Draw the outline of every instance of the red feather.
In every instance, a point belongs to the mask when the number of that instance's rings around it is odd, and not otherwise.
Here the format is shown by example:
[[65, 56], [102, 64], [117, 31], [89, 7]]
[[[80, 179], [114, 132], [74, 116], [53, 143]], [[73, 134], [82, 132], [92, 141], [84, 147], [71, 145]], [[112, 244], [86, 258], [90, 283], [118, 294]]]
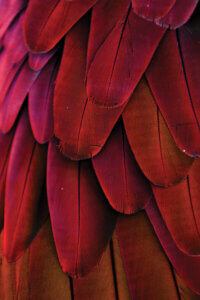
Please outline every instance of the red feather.
[[177, 0], [161, 0], [163, 1], [157, 0], [150, 0], [152, 1], [146, 0], [132, 0], [132, 6], [135, 13], [140, 16], [148, 20], [154, 21], [154, 20], [163, 16], [167, 14], [169, 11], [174, 5], [176, 1]]
[[[146, 68], [157, 46], [165, 31], [165, 30], [156, 26], [155, 24], [147, 22], [134, 14], [130, 7], [128, 7], [124, 15], [117, 23], [112, 30], [101, 43], [97, 50], [92, 58], [92, 62], [88, 70], [87, 79], [87, 87], [88, 101], [100, 106], [106, 110], [118, 107], [122, 107], [127, 101]], [[94, 22], [100, 22], [101, 13], [99, 16], [96, 12], [96, 18], [91, 20]], [[139, 31], [144, 34], [140, 36]], [[106, 20], [104, 20], [104, 24], [106, 24]], [[94, 26], [92, 22], [90, 26]], [[91, 38], [90, 41], [92, 43]]]
[[110, 208], [103, 194], [96, 178], [90, 161], [73, 162], [60, 153], [54, 141], [49, 144], [47, 175], [47, 186], [49, 206], [53, 231], [55, 241], [59, 259], [64, 272], [66, 272], [73, 277], [80, 277], [85, 275], [92, 270], [99, 260], [111, 236], [115, 226], [116, 218], [116, 212]]
[[157, 24], [163, 27], [169, 27], [175, 29], [181, 26], [188, 21], [196, 7], [197, 4], [199, 0], [176, 0], [176, 2], [167, 15], [157, 20], [156, 21]]
[[28, 105], [29, 103], [29, 113], [30, 121], [33, 132], [35, 138], [39, 143], [43, 143], [48, 142], [53, 135], [54, 126], [53, 121], [53, 100], [55, 80], [57, 75], [58, 67], [58, 60], [55, 56], [43, 69], [31, 88], [29, 94]]
[[117, 224], [117, 234], [127, 277], [130, 291], [133, 299], [178, 299], [176, 288], [170, 265], [156, 237], [152, 227], [145, 213], [146, 212], [140, 212], [133, 216], [119, 217]]
[[36, 79], [40, 72], [41, 71], [34, 71], [28, 66], [28, 62], [26, 61], [22, 66], [18, 73], [16, 75], [3, 101], [3, 103], [0, 108], [0, 129], [1, 129], [3, 133], [7, 133], [12, 127], [17, 117], [21, 107], [32, 85]]
[[1, 0], [0, 9], [0, 16], [1, 14], [0, 23], [0, 38], [3, 37], [4, 34], [11, 23], [17, 14], [26, 6], [27, 0]]
[[198, 187], [200, 184], [199, 176], [200, 172], [200, 162], [198, 158], [194, 163], [190, 170], [189, 175], [185, 180], [180, 183], [169, 188], [159, 188], [153, 187], [153, 190], [158, 207], [172, 237], [180, 249], [187, 254], [191, 254], [195, 255], [200, 254], [200, 215], [199, 194], [200, 190]]
[[[76, 24], [65, 38], [65, 43], [64, 50], [60, 67], [56, 82], [54, 101], [54, 110], [55, 134], [61, 141], [64, 154], [73, 159], [79, 157], [83, 157], [87, 154], [83, 153], [86, 141], [82, 138], [81, 131], [83, 126], [82, 122], [87, 98], [85, 88], [85, 79], [86, 57], [87, 53], [88, 31], [89, 20], [86, 16]], [[89, 149], [86, 148], [90, 155]], [[90, 126], [87, 130], [91, 130]]]
[[93, 158], [93, 164], [97, 177], [108, 200], [113, 208], [122, 213], [126, 213], [128, 214], [133, 213], [143, 208], [146, 203], [151, 197], [152, 193], [149, 184], [140, 170], [135, 160], [128, 143], [124, 129], [122, 124], [117, 124], [106, 144], [100, 153]]
[[34, 53], [30, 52], [29, 55], [28, 60], [30, 68], [36, 71], [41, 70], [48, 62], [57, 51], [58, 49], [58, 47], [56, 47], [50, 51], [46, 53]]
[[36, 143], [33, 137], [28, 119], [28, 115], [26, 111], [24, 111], [16, 130], [11, 149], [6, 180], [5, 203], [4, 237], [4, 253], [8, 260], [11, 261], [18, 259], [36, 234], [38, 228], [47, 215], [47, 211], [42, 209], [43, 205], [43, 199], [39, 198], [42, 197], [45, 174], [46, 152], [46, 146], [43, 146]]
[[6, 135], [1, 133], [0, 134], [0, 158], [1, 156], [0, 163], [0, 230], [2, 229], [4, 221], [4, 208], [5, 188], [5, 182], [6, 178], [7, 168], [11, 146], [14, 133], [14, 130], [7, 134]]
[[25, 40], [30, 49], [35, 52], [45, 52], [51, 50], [60, 40], [71, 28], [98, 0], [84, 0], [68, 1], [50, 0], [46, 1], [34, 0], [29, 0], [29, 4], [26, 11], [24, 27], [24, 32]]
[[132, 98], [123, 113], [123, 118], [126, 131], [130, 145], [138, 163], [147, 178], [156, 185], [165, 186], [171, 185], [181, 180], [187, 175], [192, 164], [193, 160], [180, 151], [177, 147], [156, 104], [155, 104], [153, 95], [144, 77], [133, 94]]
[[11, 59], [13, 63], [17, 63], [23, 59], [28, 52], [27, 48], [24, 42], [22, 27], [23, 22], [24, 18], [24, 13], [21, 13], [19, 17], [14, 21], [7, 31], [3, 39], [3, 44], [4, 48], [8, 51], [10, 55], [10, 59]]
[[187, 80], [187, 74], [184, 65], [184, 60], [182, 54], [181, 46], [174, 31], [169, 31], [162, 42], [155, 55], [146, 73], [149, 84], [153, 94], [164, 118], [179, 148], [184, 152], [191, 156], [195, 156], [200, 155], [200, 120], [198, 119], [191, 95], [189, 83]]
[[165, 223], [164, 223], [157, 207], [153, 199], [146, 205], [146, 211], [149, 218], [152, 224], [161, 244], [166, 254], [177, 272], [188, 286], [191, 289], [198, 294], [200, 294], [200, 256], [191, 256], [187, 255], [178, 249], [167, 229]]

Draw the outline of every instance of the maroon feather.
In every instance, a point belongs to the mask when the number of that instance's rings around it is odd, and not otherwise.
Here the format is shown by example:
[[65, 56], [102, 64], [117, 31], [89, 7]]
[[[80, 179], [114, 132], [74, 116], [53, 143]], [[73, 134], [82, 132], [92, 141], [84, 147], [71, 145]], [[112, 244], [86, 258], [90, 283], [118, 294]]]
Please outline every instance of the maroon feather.
[[88, 44], [87, 59], [87, 69], [89, 69], [91, 64], [94, 59], [97, 52], [102, 45], [115, 28], [117, 25], [118, 27], [119, 20], [122, 20], [124, 16], [127, 12], [130, 6], [130, 0], [101, 0], [96, 3], [92, 10], [91, 22], [89, 40]]
[[3, 101], [3, 103], [1, 107], [0, 108], [0, 128], [4, 134], [5, 133], [8, 132], [12, 127], [16, 119], [20, 109], [33, 83], [36, 79], [40, 72], [41, 71], [34, 71], [28, 66], [28, 62], [26, 61], [16, 75]]
[[167, 229], [165, 224], [162, 219], [154, 200], [153, 199], [146, 205], [146, 211], [148, 215], [156, 233], [160, 241], [160, 242], [173, 266], [184, 281], [192, 290], [198, 294], [200, 294], [200, 256], [190, 256], [185, 254], [181, 251], [177, 247], [170, 235]]
[[49, 146], [47, 173], [47, 186], [49, 206], [54, 237], [59, 259], [64, 272], [66, 272], [73, 277], [79, 277], [83, 276], [93, 269], [99, 260], [114, 229], [116, 220], [116, 214], [108, 204], [106, 199], [103, 194], [96, 178], [90, 161], [73, 162], [60, 153], [55, 141], [52, 141]]
[[4, 241], [4, 253], [9, 262], [10, 261], [16, 260], [28, 246], [35, 235], [40, 224], [47, 214], [47, 212], [42, 210], [40, 198], [42, 194], [45, 174], [46, 156], [46, 146], [37, 144], [33, 137], [28, 119], [28, 114], [25, 110], [21, 117], [15, 133], [10, 154], [6, 182], [5, 200]]
[[148, 82], [163, 116], [174, 138], [176, 143], [181, 150], [191, 156], [195, 156], [200, 155], [200, 137], [199, 128], [200, 130], [199, 120], [193, 103], [193, 99], [191, 96], [190, 87], [187, 81], [187, 76], [184, 64], [184, 60], [182, 54], [181, 46], [174, 31], [169, 31], [162, 42], [155, 55], [146, 73]]
[[200, 26], [199, 28], [200, 23], [198, 18], [195, 23], [191, 22], [179, 29], [177, 34], [179, 39], [180, 47], [185, 69], [186, 78], [188, 85], [190, 89], [190, 93], [196, 116], [199, 121], [200, 119], [200, 84], [199, 71], [200, 59], [199, 55], [200, 51]]
[[16, 63], [12, 61], [12, 56], [5, 48], [0, 54], [0, 71], [1, 69], [0, 76], [0, 104], [1, 106], [10, 86], [17, 73], [20, 69], [24, 61], [24, 57], [20, 62]]
[[99, 152], [111, 130], [113, 116], [118, 114], [118, 111], [107, 111], [107, 113], [110, 117], [111, 121], [110, 127], [104, 129], [104, 110], [100, 107], [98, 105], [94, 106], [93, 103], [88, 101], [85, 88], [85, 73], [88, 36], [88, 25], [89, 20], [86, 16], [76, 24], [66, 37], [63, 55], [55, 87], [54, 107], [55, 134], [61, 141], [62, 152], [67, 156], [73, 159], [79, 159], [89, 157]]
[[27, 48], [24, 42], [22, 27], [23, 22], [24, 18], [24, 13], [22, 13], [9, 28], [6, 33], [3, 39], [3, 44], [6, 49], [9, 53], [13, 62], [13, 63], [17, 63], [23, 59], [28, 52]]
[[53, 135], [53, 131], [54, 127], [53, 122], [53, 101], [54, 87], [58, 69], [58, 60], [55, 56], [43, 69], [31, 88], [29, 94], [29, 113], [30, 121], [34, 136], [36, 140], [40, 143], [44, 143], [50, 140]]
[[30, 52], [29, 54], [29, 58], [28, 59], [30, 68], [36, 71], [41, 70], [48, 62], [56, 52], [58, 49], [58, 47], [56, 47], [50, 51], [46, 53], [34, 53]]
[[127, 278], [130, 291], [133, 299], [179, 299], [177, 293], [175, 283], [173, 279], [172, 270], [160, 244], [156, 237], [152, 227], [144, 211], [131, 216], [120, 216], [117, 223], [117, 236], [118, 238]]
[[149, 184], [140, 170], [135, 160], [128, 143], [124, 129], [122, 124], [117, 124], [103, 149], [98, 155], [93, 158], [93, 164], [97, 177], [108, 200], [113, 208], [122, 213], [126, 213], [128, 214], [133, 213], [143, 208], [146, 203], [151, 197], [152, 193]]
[[169, 11], [174, 5], [176, 1], [177, 0], [166, 0], [162, 1], [158, 0], [132, 0], [132, 6], [135, 13], [140, 16], [148, 20], [154, 21], [154, 20], [163, 16], [167, 14]]
[[145, 78], [143, 78], [134, 92], [132, 97], [123, 114], [123, 117], [125, 128], [130, 145], [138, 163], [147, 178], [156, 185], [164, 186], [168, 186], [180, 181], [182, 179], [187, 175], [192, 164], [193, 160], [178, 149], [154, 100], [154, 98], [148, 85]]
[[0, 3], [0, 16], [1, 14], [0, 23], [0, 38], [2, 37], [13, 20], [18, 13], [26, 6], [27, 0], [1, 0]]
[[4, 206], [5, 188], [5, 184], [7, 168], [9, 157], [12, 141], [14, 133], [14, 130], [9, 133], [5, 135], [5, 134], [0, 133], [0, 158], [1, 156], [0, 163], [0, 230], [1, 230], [3, 226], [4, 216]]
[[[121, 106], [126, 103], [132, 92], [146, 68], [159, 42], [165, 31], [164, 29], [158, 27], [154, 24], [150, 23], [135, 15], [129, 6], [126, 11], [125, 15], [121, 18], [112, 30], [101, 43], [96, 52], [92, 58], [92, 62], [88, 71], [87, 78], [87, 90], [89, 101], [104, 108], [106, 110]], [[97, 14], [93, 22], [103, 22], [97, 18], [102, 16]], [[104, 20], [104, 24], [106, 25], [106, 20]], [[92, 43], [91, 38], [90, 41]]]
[[157, 24], [163, 27], [169, 27], [175, 29], [181, 26], [188, 21], [196, 7], [198, 0], [176, 0], [176, 2], [174, 6], [171, 9], [166, 16], [157, 20], [155, 20]]
[[199, 220], [200, 218], [199, 207], [200, 209], [199, 200], [199, 193], [200, 189], [198, 187], [200, 184], [199, 176], [200, 170], [200, 162], [197, 158], [190, 170], [188, 177], [180, 183], [169, 188], [161, 188], [153, 186], [153, 190], [155, 197], [157, 203], [162, 216], [171, 235], [177, 245], [181, 250], [187, 254], [191, 254], [195, 255], [200, 254], [200, 224]]
[[59, 41], [71, 28], [97, 1], [98, 0], [84, 0], [68, 1], [50, 0], [46, 1], [34, 0], [30, 0], [26, 13], [24, 27], [24, 31], [25, 39], [30, 49], [35, 52], [45, 52], [51, 50]]

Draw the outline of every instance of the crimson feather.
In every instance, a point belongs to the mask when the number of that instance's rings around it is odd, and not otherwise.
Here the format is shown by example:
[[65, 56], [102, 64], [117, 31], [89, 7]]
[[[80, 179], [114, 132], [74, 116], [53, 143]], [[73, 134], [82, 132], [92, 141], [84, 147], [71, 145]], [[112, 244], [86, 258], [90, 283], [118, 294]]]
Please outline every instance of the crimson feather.
[[116, 220], [116, 212], [109, 206], [105, 197], [102, 192], [97, 180], [90, 161], [75, 162], [70, 160], [60, 153], [55, 141], [54, 140], [49, 144], [47, 174], [47, 186], [49, 206], [54, 237], [58, 255], [63, 271], [68, 273], [71, 277], [80, 277], [85, 275], [92, 270], [99, 260], [114, 229]]
[[7, 168], [11, 146], [14, 133], [14, 128], [11, 132], [5, 135], [5, 134], [0, 133], [0, 158], [1, 156], [0, 163], [0, 230], [2, 229], [4, 221], [4, 206], [5, 188], [5, 184], [6, 178]]
[[42, 70], [35, 82], [33, 84], [30, 90], [29, 95], [28, 103], [29, 107], [29, 113], [30, 121], [33, 132], [35, 138], [39, 143], [43, 143], [48, 142], [53, 135], [54, 126], [53, 121], [53, 103], [54, 87], [58, 69], [58, 60], [55, 56]]
[[145, 209], [150, 220], [158, 237], [161, 244], [165, 252], [172, 264], [175, 269], [190, 289], [199, 294], [200, 294], [200, 256], [191, 256], [184, 253], [177, 247], [168, 231], [166, 226], [161, 216], [153, 198], [147, 205]]
[[200, 128], [198, 116], [197, 116], [190, 90], [191, 88], [187, 80], [187, 76], [184, 64], [184, 60], [182, 54], [181, 46], [174, 31], [169, 31], [166, 35], [156, 53], [146, 73], [148, 82], [156, 101], [165, 120], [173, 136], [176, 143], [181, 150], [191, 156], [196, 156], [200, 155]]
[[147, 178], [156, 185], [167, 186], [174, 184], [184, 178], [188, 173], [194, 159], [188, 157], [178, 149], [157, 106], [152, 93], [144, 77], [137, 87], [132, 97], [123, 114], [123, 119], [129, 143], [139, 165]]
[[20, 14], [11, 25], [7, 31], [3, 39], [3, 44], [4, 48], [8, 51], [10, 55], [10, 59], [11, 59], [13, 63], [17, 63], [23, 59], [28, 52], [27, 48], [24, 42], [22, 27], [23, 22], [24, 18], [24, 12]]
[[28, 119], [28, 112], [25, 110], [22, 115], [18, 124], [13, 141], [8, 166], [6, 182], [5, 198], [4, 229], [4, 253], [8, 260], [11, 261], [16, 260], [23, 252], [32, 240], [41, 224], [43, 220], [47, 215], [47, 211], [42, 209], [44, 202], [40, 200], [43, 192], [46, 158], [46, 146], [37, 144], [33, 137]]
[[132, 6], [135, 13], [140, 16], [148, 20], [154, 21], [154, 20], [163, 16], [167, 14], [174, 5], [175, 4], [177, 0], [165, 0], [161, 2], [160, 0], [150, 0], [152, 1], [146, 0], [132, 0]]
[[27, 0], [1, 0], [0, 5], [0, 16], [1, 14], [0, 23], [0, 38], [2, 38], [7, 29], [11, 23], [14, 19], [17, 14], [26, 6], [27, 2]]
[[24, 32], [25, 40], [30, 49], [34, 52], [46, 52], [52, 49], [60, 40], [72, 27], [98, 0], [78, 0], [74, 1], [54, 0], [43, 1], [37, 0], [30, 0], [26, 12], [24, 26]]
[[29, 55], [28, 60], [30, 68], [34, 70], [35, 71], [41, 70], [48, 62], [54, 55], [57, 52], [58, 48], [57, 46], [50, 51], [45, 53], [37, 53], [29, 52]]
[[120, 216], [117, 223], [117, 234], [124, 264], [130, 291], [133, 299], [179, 299], [177, 293], [170, 265], [156, 237], [152, 227], [144, 211], [131, 216]]
[[161, 18], [160, 18], [157, 20], [156, 21], [157, 24], [163, 27], [170, 27], [171, 29], [175, 29], [181, 26], [188, 21], [196, 7], [197, 4], [199, 0], [176, 0], [176, 2], [175, 4], [168, 13], [168, 14]]
[[97, 177], [108, 200], [113, 208], [122, 213], [130, 214], [136, 212], [144, 207], [146, 203], [151, 197], [151, 190], [148, 182], [140, 170], [135, 160], [130, 148], [124, 131], [123, 124], [118, 123], [114, 129], [106, 144], [100, 153], [92, 159], [93, 164]]
[[199, 193], [200, 189], [198, 187], [200, 184], [199, 176], [200, 168], [200, 162], [197, 158], [190, 170], [189, 175], [180, 183], [169, 188], [161, 188], [153, 186], [153, 190], [155, 197], [157, 203], [162, 216], [171, 235], [177, 245], [181, 250], [187, 254], [194, 255], [200, 254], [200, 224], [199, 220], [200, 216], [199, 211], [200, 207], [199, 202]]
[[3, 103], [0, 108], [0, 128], [3, 133], [7, 133], [12, 127], [17, 117], [21, 107], [32, 85], [36, 79], [40, 72], [41, 71], [35, 71], [30, 68], [28, 64], [28, 61], [26, 60], [15, 77], [3, 101]]

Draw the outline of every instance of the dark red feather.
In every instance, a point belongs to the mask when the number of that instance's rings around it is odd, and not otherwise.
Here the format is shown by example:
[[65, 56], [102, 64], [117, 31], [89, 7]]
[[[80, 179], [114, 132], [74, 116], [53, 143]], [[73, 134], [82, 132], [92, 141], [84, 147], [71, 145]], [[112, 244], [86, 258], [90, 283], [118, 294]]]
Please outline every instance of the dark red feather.
[[155, 197], [157, 203], [162, 216], [171, 235], [177, 245], [181, 250], [187, 254], [194, 255], [200, 255], [200, 215], [199, 194], [200, 188], [198, 188], [200, 184], [199, 176], [200, 172], [200, 162], [197, 158], [190, 170], [189, 175], [180, 183], [173, 186], [169, 188], [161, 188], [153, 186], [153, 190]]
[[49, 206], [54, 237], [59, 258], [63, 271], [74, 277], [82, 277], [92, 270], [98, 262], [111, 236], [115, 226], [116, 220], [116, 212], [109, 206], [105, 197], [102, 192], [97, 180], [90, 161], [85, 161], [75, 162], [70, 160], [61, 154], [54, 140], [49, 144], [47, 175], [47, 186]]
[[152, 227], [144, 211], [131, 216], [120, 216], [117, 223], [117, 236], [118, 238], [128, 282], [130, 291], [133, 299], [179, 299], [177, 293], [170, 265], [163, 251], [163, 250], [156, 237]]
[[43, 1], [37, 0], [29, 0], [29, 4], [26, 11], [24, 27], [24, 32], [25, 40], [30, 49], [35, 52], [46, 52], [52, 49], [59, 41], [71, 28], [98, 0], [78, 0], [74, 1], [54, 0]]
[[146, 211], [149, 218], [152, 224], [161, 244], [166, 254], [171, 262], [173, 266], [184, 281], [188, 287], [198, 294], [200, 294], [200, 256], [191, 256], [187, 255], [177, 248], [177, 247], [168, 231], [166, 226], [161, 216], [154, 200], [153, 199], [146, 205]]
[[31, 88], [29, 94], [28, 104], [29, 106], [29, 113], [30, 121], [34, 136], [36, 140], [40, 143], [44, 143], [50, 140], [53, 135], [54, 126], [53, 117], [53, 99], [55, 82], [57, 74], [58, 68], [58, 60], [55, 56], [43, 69]]
[[138, 163], [145, 175], [150, 181], [157, 185], [164, 186], [168, 186], [178, 182], [187, 175], [192, 164], [193, 160], [179, 150], [174, 141], [158, 108], [156, 104], [152, 93], [144, 77], [137, 87], [128, 105], [123, 113], [123, 117], [125, 128], [130, 145]]
[[28, 246], [37, 232], [38, 228], [47, 215], [47, 210], [42, 210], [43, 204], [43, 188], [45, 175], [46, 157], [46, 146], [37, 144], [33, 137], [28, 119], [28, 115], [26, 111], [24, 111], [18, 124], [13, 141], [9, 161], [6, 182], [4, 224], [4, 255], [7, 257], [8, 261], [14, 261], [19, 258], [23, 252]]
[[0, 11], [1, 18], [0, 19], [0, 38], [3, 37], [4, 34], [11, 23], [17, 14], [26, 6], [27, 0], [1, 0]]
[[14, 134], [14, 130], [11, 131], [11, 132], [5, 135], [5, 134], [0, 133], [0, 158], [1, 156], [0, 163], [0, 230], [2, 229], [4, 221], [4, 207], [5, 189], [5, 185], [7, 170], [7, 166], [8, 164], [10, 151], [13, 137]]
[[161, 0], [163, 1], [157, 0], [150, 0], [152, 1], [146, 0], [132, 0], [132, 6], [135, 13], [140, 16], [148, 20], [154, 21], [154, 20], [163, 16], [167, 14], [169, 11], [174, 5], [176, 1], [177, 0]]
[[142, 209], [146, 203], [151, 197], [152, 193], [148, 182], [140, 170], [130, 149], [123, 126], [121, 123], [117, 124], [102, 151], [92, 159], [95, 172], [103, 190], [108, 200], [113, 208], [122, 213], [130, 214]]
[[190, 90], [192, 88], [187, 80], [187, 74], [184, 65], [184, 60], [180, 43], [175, 31], [169, 31], [161, 43], [146, 73], [148, 82], [156, 101], [167, 124], [174, 138], [176, 143], [181, 150], [191, 156], [196, 156], [200, 155], [200, 121], [198, 118], [191, 94]]
[[176, 28], [181, 26], [188, 21], [192, 14], [199, 0], [176, 0], [176, 2], [174, 6], [171, 9], [166, 16], [157, 20], [156, 21], [157, 24], [163, 27], [169, 27], [172, 29], [176, 29]]
[[22, 66], [16, 75], [3, 101], [3, 103], [0, 108], [0, 128], [4, 134], [5, 133], [8, 132], [12, 127], [17, 117], [21, 107], [32, 85], [36, 79], [40, 72], [41, 71], [33, 71], [29, 66], [27, 60]]

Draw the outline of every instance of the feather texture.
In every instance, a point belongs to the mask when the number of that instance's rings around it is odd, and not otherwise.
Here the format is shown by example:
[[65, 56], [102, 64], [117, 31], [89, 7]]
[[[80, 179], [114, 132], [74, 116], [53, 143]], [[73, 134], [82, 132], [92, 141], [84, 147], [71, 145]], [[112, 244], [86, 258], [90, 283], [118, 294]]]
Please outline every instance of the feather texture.
[[187, 79], [187, 75], [182, 54], [181, 46], [174, 31], [169, 31], [166, 35], [159, 47], [146, 73], [148, 82], [162, 114], [173, 136], [176, 143], [181, 150], [191, 156], [196, 156], [200, 155], [200, 144], [199, 121], [195, 108], [193, 104], [193, 99], [190, 92], [191, 88]]
[[98, 0], [84, 0], [84, 2], [81, 0], [76, 1], [52, 0], [45, 1], [35, 0], [29, 0], [29, 4], [26, 11], [24, 27], [24, 32], [25, 40], [30, 49], [34, 52], [46, 52], [52, 49], [59, 41], [71, 28], [97, 1]]
[[200, 278], [199, 274], [200, 270], [200, 256], [189, 256], [184, 253], [177, 247], [168, 231], [166, 226], [161, 216], [154, 200], [152, 199], [147, 205], [145, 209], [150, 220], [158, 237], [161, 244], [165, 252], [172, 264], [175, 269], [190, 289], [200, 295]]
[[5, 135], [1, 133], [0, 134], [0, 158], [1, 156], [0, 163], [0, 231], [3, 227], [4, 221], [4, 206], [5, 188], [5, 184], [6, 178], [7, 168], [11, 146], [14, 133], [14, 130], [12, 130], [9, 134]]
[[168, 14], [164, 16], [164, 17], [157, 20], [156, 21], [157, 24], [163, 27], [170, 27], [171, 29], [175, 29], [181, 26], [188, 21], [192, 14], [199, 0], [176, 0], [176, 2], [175, 4], [168, 13]]
[[40, 72], [41, 71], [34, 71], [28, 66], [28, 62], [26, 61], [22, 66], [18, 73], [16, 75], [3, 101], [3, 103], [0, 108], [0, 128], [3, 133], [7, 133], [12, 127], [17, 117], [21, 107], [33, 83], [36, 79]]
[[42, 194], [45, 174], [46, 152], [46, 146], [43, 146], [36, 143], [33, 137], [28, 119], [27, 112], [24, 110], [16, 130], [11, 149], [6, 180], [4, 226], [4, 254], [7, 258], [9, 262], [18, 259], [32, 240], [47, 214], [43, 201], [40, 201]]
[[106, 199], [103, 194], [96, 178], [90, 161], [73, 162], [60, 153], [55, 141], [52, 141], [49, 146], [47, 176], [47, 186], [49, 206], [53, 231], [55, 241], [59, 259], [64, 272], [66, 272], [73, 277], [82, 277], [92, 270], [99, 260], [114, 229], [116, 220], [116, 213], [109, 206]]
[[154, 233], [151, 225], [144, 211], [132, 216], [122, 216], [118, 219], [117, 228], [117, 234], [127, 276], [130, 291], [133, 299], [174, 299], [178, 299], [176, 288], [173, 279], [170, 266]]
[[[127, 102], [132, 92], [146, 68], [157, 46], [165, 31], [164, 29], [157, 27], [154, 23], [149, 23], [135, 15], [129, 5], [125, 13], [103, 40], [93, 55], [91, 64], [87, 74], [87, 92], [89, 101], [101, 106], [105, 107], [105, 110], [110, 109], [116, 106], [121, 106]], [[95, 17], [91, 20], [95, 23], [99, 23], [101, 15], [96, 13]], [[140, 36], [139, 31], [143, 31], [144, 35]], [[91, 44], [93, 42], [91, 38], [90, 40]], [[90, 26], [94, 26], [92, 22]], [[94, 31], [92, 35], [96, 35]], [[95, 9], [99, 8], [97, 5]], [[106, 20], [104, 24], [106, 25]]]
[[30, 89], [28, 102], [29, 106], [29, 113], [30, 121], [33, 132], [35, 138], [39, 143], [43, 143], [48, 142], [53, 135], [54, 126], [53, 121], [53, 99], [55, 82], [59, 65], [57, 57], [54, 57], [42, 70], [40, 74], [35, 81]]
[[153, 190], [159, 209], [168, 229], [177, 245], [182, 251], [186, 253], [195, 255], [200, 254], [200, 221], [199, 223], [200, 216], [199, 211], [200, 207], [199, 200], [199, 195], [200, 189], [198, 188], [200, 184], [199, 176], [200, 168], [200, 163], [199, 159], [196, 159], [186, 179], [185, 179], [180, 183], [169, 188], [165, 188], [153, 187]]
[[114, 129], [106, 144], [100, 153], [93, 158], [93, 164], [97, 177], [108, 200], [113, 208], [122, 213], [126, 213], [128, 214], [136, 212], [144, 207], [146, 203], [151, 197], [151, 190], [149, 184], [141, 172], [130, 149], [122, 123], [118, 123]]
[[[1, 17], [0, 22], [0, 38], [2, 38], [7, 29], [17, 14], [26, 6], [27, 0], [1, 0], [0, 3], [0, 13]], [[9, 6], [9, 10], [8, 8]]]
[[153, 96], [145, 78], [143, 78], [137, 87], [132, 97], [123, 114], [123, 119], [129, 143], [139, 165], [147, 178], [156, 185], [165, 186], [171, 185], [181, 180], [187, 175], [192, 164], [193, 160], [180, 151], [177, 147], [155, 102]]
[[154, 21], [154, 20], [159, 18], [167, 14], [174, 5], [176, 2], [176, 0], [165, 0], [161, 2], [158, 0], [148, 1], [150, 0], [132, 0], [132, 6], [135, 13], [140, 16], [148, 20]]

